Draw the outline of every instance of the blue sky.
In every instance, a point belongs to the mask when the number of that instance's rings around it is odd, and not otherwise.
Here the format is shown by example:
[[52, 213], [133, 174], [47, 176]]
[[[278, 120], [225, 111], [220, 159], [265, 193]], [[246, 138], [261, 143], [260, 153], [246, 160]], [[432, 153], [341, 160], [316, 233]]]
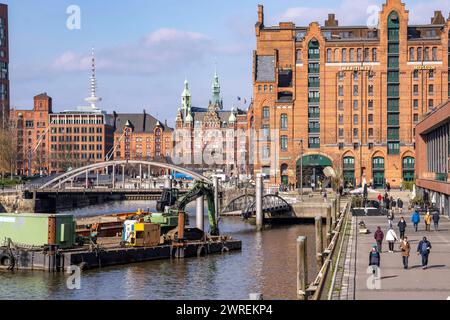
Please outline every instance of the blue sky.
[[[238, 105], [237, 96], [251, 100], [252, 52], [255, 46], [254, 25], [257, 19], [257, 4], [265, 4], [266, 25], [276, 24], [280, 21], [292, 21], [302, 26], [313, 20], [323, 23], [328, 13], [335, 12], [340, 24], [364, 24], [368, 17], [367, 8], [371, 5], [381, 6], [382, 0], [303, 1], [295, 0], [192, 0], [188, 1], [174, 0], [69, 0], [0, 0], [9, 5], [11, 105], [15, 107], [31, 107], [33, 95], [46, 91], [54, 100], [54, 111], [61, 111], [85, 104], [83, 100], [89, 93], [89, 62], [90, 48], [95, 45], [97, 58], [98, 95], [102, 97], [101, 108], [110, 112], [140, 112], [145, 109], [162, 120], [166, 119], [172, 124], [179, 106], [184, 77], [189, 79], [194, 106], [206, 106], [210, 96], [212, 78], [216, 61], [222, 87], [222, 95], [227, 109]], [[428, 23], [435, 10], [442, 10], [445, 17], [449, 14], [450, 0], [406, 1], [412, 23]], [[71, 5], [78, 5], [81, 10], [81, 30], [66, 29], [67, 8]]]

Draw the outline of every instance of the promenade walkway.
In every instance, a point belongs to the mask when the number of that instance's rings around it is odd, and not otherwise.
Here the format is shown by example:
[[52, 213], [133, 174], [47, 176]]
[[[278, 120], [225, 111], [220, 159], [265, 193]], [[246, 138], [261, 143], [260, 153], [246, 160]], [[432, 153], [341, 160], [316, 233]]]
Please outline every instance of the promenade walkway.
[[[386, 217], [352, 217], [352, 223], [351, 250], [346, 259], [347, 286], [352, 292], [347, 295], [347, 299], [364, 300], [426, 300], [430, 299], [445, 300], [450, 296], [450, 222], [446, 217], [442, 217], [440, 223], [440, 231], [434, 231], [426, 232], [422, 215], [418, 233], [414, 232], [411, 220], [411, 212], [403, 214], [408, 224], [406, 234], [411, 244], [411, 253], [408, 270], [403, 269], [401, 254], [399, 248], [399, 243], [395, 244], [396, 253], [388, 253], [388, 243], [383, 241], [383, 251], [381, 255], [381, 289], [377, 290], [369, 289], [367, 285], [367, 280], [371, 275], [367, 273], [368, 263], [368, 258], [371, 247], [375, 243], [374, 236], [377, 226], [381, 226], [384, 233], [388, 231], [388, 222]], [[416, 253], [418, 244], [423, 236], [427, 237], [433, 247], [430, 256], [428, 269], [422, 271], [421, 264], [421, 257]], [[358, 224], [362, 219], [370, 231], [370, 234], [358, 234]], [[396, 214], [394, 223], [395, 231], [399, 235], [397, 224], [400, 218], [400, 214]]]

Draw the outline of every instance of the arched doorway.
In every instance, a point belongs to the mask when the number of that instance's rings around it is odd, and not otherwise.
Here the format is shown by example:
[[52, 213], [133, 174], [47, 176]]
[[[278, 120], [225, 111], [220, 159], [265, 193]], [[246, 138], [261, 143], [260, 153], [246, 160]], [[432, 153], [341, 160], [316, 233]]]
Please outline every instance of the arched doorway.
[[356, 186], [355, 175], [355, 158], [351, 156], [348, 156], [343, 158], [343, 172], [344, 186], [346, 187], [350, 185], [351, 184], [352, 186]]
[[402, 163], [402, 178], [404, 182], [410, 182], [415, 180], [415, 158], [411, 157], [404, 157]]
[[382, 157], [374, 157], [372, 160], [372, 170], [373, 182], [374, 188], [384, 188], [385, 184], [385, 159]]
[[284, 186], [288, 186], [289, 182], [288, 171], [288, 165], [286, 164], [282, 164], [280, 168], [281, 176], [281, 182]]
[[323, 171], [327, 166], [334, 167], [331, 159], [325, 156], [317, 154], [307, 155], [297, 161], [297, 185], [300, 185], [301, 177], [301, 167], [303, 168], [302, 181], [304, 187], [311, 187], [313, 182], [317, 188], [319, 181], [324, 182], [326, 178]]

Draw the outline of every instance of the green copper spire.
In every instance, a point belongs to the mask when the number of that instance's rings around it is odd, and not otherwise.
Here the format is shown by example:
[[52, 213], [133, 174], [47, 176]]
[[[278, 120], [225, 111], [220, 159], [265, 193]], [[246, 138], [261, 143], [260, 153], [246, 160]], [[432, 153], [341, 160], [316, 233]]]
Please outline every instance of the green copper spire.
[[[212, 102], [211, 100], [212, 105], [214, 105], [221, 106], [220, 89], [219, 77], [218, 76], [217, 71], [215, 71], [214, 80], [213, 79], [212, 90]], [[221, 107], [220, 108], [221, 110]]]
[[184, 89], [182, 93], [182, 109], [187, 109], [191, 107], [191, 94], [189, 90], [189, 85], [187, 80], [185, 80], [184, 85]]
[[182, 104], [181, 108], [182, 110], [183, 118], [186, 118], [191, 111], [191, 94], [189, 90], [189, 85], [187, 79], [186, 79], [184, 83], [184, 89], [182, 93]]

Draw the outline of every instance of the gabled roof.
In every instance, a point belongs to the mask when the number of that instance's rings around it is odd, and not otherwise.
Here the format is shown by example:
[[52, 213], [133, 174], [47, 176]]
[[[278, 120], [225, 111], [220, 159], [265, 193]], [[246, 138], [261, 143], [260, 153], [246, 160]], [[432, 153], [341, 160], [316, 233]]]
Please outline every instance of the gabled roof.
[[[124, 126], [128, 125], [133, 127], [135, 133], [152, 133], [158, 124], [158, 120], [149, 114], [140, 113], [138, 114], [116, 114], [115, 121], [115, 125], [116, 129], [115, 132], [122, 132]], [[159, 125], [166, 131], [173, 131], [173, 129], [167, 126], [159, 121]]]

